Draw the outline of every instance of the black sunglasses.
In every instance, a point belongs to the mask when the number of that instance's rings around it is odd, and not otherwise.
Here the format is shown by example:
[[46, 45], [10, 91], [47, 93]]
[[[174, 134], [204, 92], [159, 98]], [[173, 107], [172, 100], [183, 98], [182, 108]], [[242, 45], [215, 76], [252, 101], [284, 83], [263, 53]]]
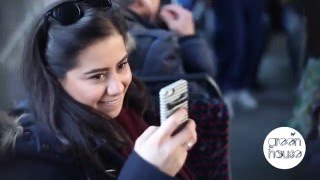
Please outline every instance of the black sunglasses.
[[83, 15], [83, 11], [80, 6], [81, 3], [93, 8], [106, 9], [104, 10], [111, 8], [112, 6], [111, 0], [76, 0], [74, 1], [70, 1], [64, 2], [56, 6], [50, 10], [45, 14], [46, 18], [47, 21], [49, 17], [50, 18], [54, 20], [54, 21], [62, 25], [70, 25], [78, 21]]

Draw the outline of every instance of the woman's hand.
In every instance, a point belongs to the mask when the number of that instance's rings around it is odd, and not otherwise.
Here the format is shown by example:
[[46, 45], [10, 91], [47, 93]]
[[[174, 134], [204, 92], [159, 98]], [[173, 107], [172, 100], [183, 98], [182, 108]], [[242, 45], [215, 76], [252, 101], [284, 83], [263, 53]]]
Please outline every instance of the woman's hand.
[[171, 176], [175, 176], [177, 174], [184, 164], [189, 150], [193, 144], [197, 142], [196, 126], [194, 121], [190, 119], [187, 125], [179, 132], [172, 137], [172, 134], [187, 114], [186, 110], [180, 109], [168, 118], [160, 127], [152, 126], [147, 129], [136, 141], [134, 149], [143, 159], [152, 164], [158, 168], [163, 172]]

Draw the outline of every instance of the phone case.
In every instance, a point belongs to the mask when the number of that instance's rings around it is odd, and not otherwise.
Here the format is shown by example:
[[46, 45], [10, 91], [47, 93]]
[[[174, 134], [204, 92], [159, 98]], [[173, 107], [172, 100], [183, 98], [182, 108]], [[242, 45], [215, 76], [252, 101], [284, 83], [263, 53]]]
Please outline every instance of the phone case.
[[[161, 89], [159, 93], [160, 103], [160, 120], [162, 124], [170, 115], [171, 115], [177, 110], [181, 108], [184, 108], [188, 110], [188, 82], [182, 79], [168, 85]], [[180, 122], [182, 123], [187, 120], [188, 120], [188, 116]]]

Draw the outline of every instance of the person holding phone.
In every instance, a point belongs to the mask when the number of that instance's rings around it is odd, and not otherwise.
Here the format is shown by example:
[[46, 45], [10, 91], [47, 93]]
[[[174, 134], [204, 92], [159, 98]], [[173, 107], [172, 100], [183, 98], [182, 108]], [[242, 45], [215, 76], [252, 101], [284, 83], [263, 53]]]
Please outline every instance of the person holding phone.
[[181, 108], [175, 113], [160, 127], [153, 126], [149, 127], [141, 117], [146, 106], [137, 106], [142, 104], [146, 104], [143, 87], [137, 78], [132, 75], [129, 64], [128, 53], [128, 47], [129, 40], [124, 20], [119, 11], [109, 0], [98, 1], [60, 1], [44, 11], [35, 22], [31, 30], [31, 34], [26, 44], [24, 57], [22, 62], [23, 78], [26, 87], [28, 105], [23, 114], [18, 117], [17, 122], [9, 121], [0, 121], [1, 125], [0, 143], [1, 147], [0, 179], [171, 179], [175, 177], [182, 179], [192, 179], [191, 174], [183, 166], [192, 144], [198, 140], [193, 119], [177, 134], [172, 136], [173, 131], [177, 128], [187, 112]]

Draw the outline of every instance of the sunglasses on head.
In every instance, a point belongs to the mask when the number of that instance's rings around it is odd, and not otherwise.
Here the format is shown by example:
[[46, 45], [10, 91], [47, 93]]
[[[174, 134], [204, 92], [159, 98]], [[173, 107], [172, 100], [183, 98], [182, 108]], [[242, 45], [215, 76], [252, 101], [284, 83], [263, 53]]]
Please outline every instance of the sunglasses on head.
[[50, 10], [44, 15], [48, 18], [49, 18], [62, 25], [70, 25], [78, 21], [83, 15], [83, 11], [80, 6], [81, 2], [82, 3], [92, 8], [107, 9], [111, 8], [112, 6], [111, 0], [77, 0], [75, 1], [70, 1], [64, 2], [56, 6]]

